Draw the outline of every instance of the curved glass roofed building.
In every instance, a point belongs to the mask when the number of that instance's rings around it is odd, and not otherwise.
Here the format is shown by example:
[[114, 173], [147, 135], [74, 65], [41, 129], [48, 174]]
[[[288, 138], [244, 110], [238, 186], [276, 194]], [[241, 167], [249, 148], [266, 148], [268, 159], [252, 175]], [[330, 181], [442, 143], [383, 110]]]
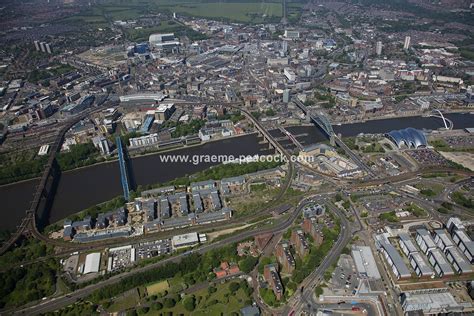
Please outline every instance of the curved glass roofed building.
[[395, 130], [385, 134], [385, 136], [389, 139], [399, 148], [400, 148], [404, 145], [409, 148], [418, 148], [427, 146], [427, 141], [425, 136], [423, 132], [419, 130], [412, 128], [405, 128], [407, 129]]

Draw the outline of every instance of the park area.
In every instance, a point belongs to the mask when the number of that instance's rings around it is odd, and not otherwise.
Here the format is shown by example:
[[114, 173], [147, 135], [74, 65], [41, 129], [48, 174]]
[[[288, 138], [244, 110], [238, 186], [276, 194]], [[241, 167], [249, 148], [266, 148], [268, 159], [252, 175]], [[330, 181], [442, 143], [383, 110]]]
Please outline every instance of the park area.
[[[115, 0], [107, 3], [93, 6], [75, 15], [63, 19], [64, 21], [103, 25], [117, 20], [133, 20], [144, 14], [156, 14], [162, 12], [172, 13], [173, 12], [184, 15], [207, 18], [226, 21], [249, 23], [278, 22], [282, 16], [282, 4], [280, 0], [268, 0], [256, 1], [258, 0], [244, 2], [236, 0], [222, 1], [218, 2], [212, 1], [186, 0], [147, 0], [143, 1], [135, 0], [131, 0], [126, 2]], [[289, 2], [287, 6], [289, 18], [298, 13], [301, 4]]]
[[179, 4], [179, 2], [171, 6], [163, 6], [163, 8], [167, 8], [171, 11], [192, 16], [211, 18], [222, 20], [227, 20], [248, 23], [261, 23], [275, 18], [279, 19], [282, 15], [282, 8], [281, 1], [273, 2], [262, 1], [252, 3], [236, 2], [202, 3], [198, 2], [194, 3]]

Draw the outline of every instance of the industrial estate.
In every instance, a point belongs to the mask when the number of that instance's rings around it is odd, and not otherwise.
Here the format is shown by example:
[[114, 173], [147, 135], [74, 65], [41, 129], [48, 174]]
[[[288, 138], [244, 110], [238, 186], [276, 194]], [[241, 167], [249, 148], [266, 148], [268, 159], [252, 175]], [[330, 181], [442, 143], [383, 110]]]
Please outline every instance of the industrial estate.
[[0, 198], [2, 202], [0, 232], [0, 315], [471, 315], [474, 311], [474, 5], [468, 1], [276, 0], [174, 1], [58, 0], [3, 1], [0, 10]]

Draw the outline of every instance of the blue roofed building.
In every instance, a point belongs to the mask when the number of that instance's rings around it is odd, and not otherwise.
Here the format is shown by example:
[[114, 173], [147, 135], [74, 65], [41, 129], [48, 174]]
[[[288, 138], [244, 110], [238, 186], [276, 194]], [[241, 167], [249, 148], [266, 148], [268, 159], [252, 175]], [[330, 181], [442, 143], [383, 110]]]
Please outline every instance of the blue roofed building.
[[426, 137], [422, 131], [412, 128], [405, 128], [407, 129], [394, 130], [384, 135], [398, 147], [396, 148], [402, 148], [403, 146], [409, 148], [423, 148], [427, 146], [427, 141]]

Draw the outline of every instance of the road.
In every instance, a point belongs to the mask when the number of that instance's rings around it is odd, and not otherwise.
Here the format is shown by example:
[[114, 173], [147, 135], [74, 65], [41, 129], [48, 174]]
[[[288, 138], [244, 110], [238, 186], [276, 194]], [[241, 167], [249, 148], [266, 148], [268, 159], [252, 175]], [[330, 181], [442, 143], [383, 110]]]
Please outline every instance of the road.
[[78, 122], [86, 118], [91, 114], [98, 112], [106, 108], [107, 104], [103, 104], [103, 105], [89, 109], [71, 118], [62, 124], [59, 132], [53, 144], [51, 145], [50, 152], [47, 163], [45, 164], [42, 176], [34, 194], [33, 201], [31, 202], [31, 206], [26, 212], [21, 224], [16, 231], [0, 248], [0, 254], [5, 253], [27, 230], [36, 238], [49, 243], [55, 243], [48, 238], [40, 233], [36, 224], [36, 217], [46, 189], [47, 183], [55, 164], [56, 156], [60, 149], [66, 133], [71, 128]]
[[309, 305], [314, 305], [313, 299], [314, 289], [323, 279], [324, 273], [331, 265], [335, 263], [346, 245], [350, 242], [354, 232], [350, 229], [350, 223], [341, 210], [331, 204], [327, 204], [329, 209], [336, 214], [336, 215], [341, 221], [341, 232], [336, 242], [329, 253], [324, 259], [317, 269], [314, 270], [302, 283], [298, 288], [297, 292], [289, 301], [287, 305], [283, 310], [283, 314], [286, 315], [292, 310], [296, 311], [297, 316]]
[[203, 254], [211, 250], [219, 248], [223, 246], [237, 242], [247, 238], [262, 234], [272, 233], [273, 234], [286, 230], [294, 221], [299, 215], [305, 204], [300, 203], [287, 219], [266, 230], [258, 229], [243, 232], [211, 244], [205, 245], [195, 250], [189, 251], [160, 261], [146, 266], [134, 269], [134, 270], [110, 277], [110, 278], [99, 283], [90, 285], [63, 296], [42, 301], [38, 305], [30, 307], [14, 312], [15, 315], [35, 315], [60, 309], [88, 296], [94, 291], [109, 285], [115, 284], [124, 278], [143, 272], [158, 268], [170, 262], [178, 262], [191, 253], [196, 253]]

